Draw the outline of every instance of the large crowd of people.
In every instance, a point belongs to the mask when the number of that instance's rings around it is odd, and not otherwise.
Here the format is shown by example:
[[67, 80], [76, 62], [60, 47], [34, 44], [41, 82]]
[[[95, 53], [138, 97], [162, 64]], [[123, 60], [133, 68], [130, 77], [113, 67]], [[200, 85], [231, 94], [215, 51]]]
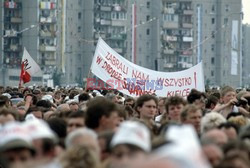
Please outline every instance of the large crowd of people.
[[154, 95], [144, 95], [134, 98], [125, 95], [115, 90], [86, 90], [82, 88], [63, 88], [33, 87], [0, 87], [0, 168], [19, 167], [32, 168], [36, 167], [61, 168], [136, 168], [140, 167], [151, 168], [250, 168], [250, 92], [244, 89], [236, 90], [229, 86], [213, 89], [209, 89], [203, 92], [193, 89], [185, 99], [177, 95], [170, 97], [158, 97]]

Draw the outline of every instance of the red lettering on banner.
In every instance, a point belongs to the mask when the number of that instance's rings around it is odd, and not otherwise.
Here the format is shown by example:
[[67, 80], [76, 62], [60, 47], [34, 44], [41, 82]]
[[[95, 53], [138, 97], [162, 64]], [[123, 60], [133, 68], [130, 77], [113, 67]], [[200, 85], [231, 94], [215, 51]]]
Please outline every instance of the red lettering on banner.
[[149, 75], [144, 74], [143, 72], [139, 72], [135, 70], [132, 70], [132, 78], [134, 78], [142, 80], [149, 80]]
[[97, 56], [97, 58], [96, 62], [98, 65], [102, 62], [102, 58], [99, 56]]
[[191, 86], [192, 84], [192, 78], [190, 77], [186, 77], [184, 78], [158, 78], [157, 81], [158, 85], [164, 86], [167, 87], [176, 87]]
[[108, 52], [106, 56], [104, 57], [113, 65], [114, 65], [115, 68], [124, 74], [126, 74], [127, 76], [128, 72], [128, 67], [124, 64], [121, 62], [120, 61], [120, 60], [115, 57], [115, 56]]
[[122, 78], [122, 74], [113, 69], [113, 68], [110, 64], [105, 61], [102, 67], [104, 69], [105, 69], [108, 74], [112, 77], [116, 79], [121, 80]]
[[167, 96], [165, 97], [169, 97], [177, 95], [183, 97], [187, 97], [188, 96], [190, 92], [190, 88], [185, 88], [187, 89], [179, 90], [171, 91], [167, 91]]

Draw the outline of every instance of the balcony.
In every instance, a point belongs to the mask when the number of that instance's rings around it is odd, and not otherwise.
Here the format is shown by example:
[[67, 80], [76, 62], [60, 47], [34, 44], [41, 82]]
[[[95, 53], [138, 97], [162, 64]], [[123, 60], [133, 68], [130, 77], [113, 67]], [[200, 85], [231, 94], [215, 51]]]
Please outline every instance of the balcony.
[[183, 42], [193, 42], [193, 37], [183, 37]]
[[114, 35], [110, 34], [110, 39], [113, 40], [126, 40], [127, 36], [126, 34], [112, 34]]
[[101, 25], [110, 25], [111, 24], [111, 20], [101, 19], [100, 22]]
[[56, 65], [56, 60], [45, 60], [45, 65], [49, 65], [52, 66]]
[[8, 37], [17, 37], [18, 35], [15, 30], [5, 30], [4, 36], [5, 35]]
[[163, 52], [165, 54], [174, 54], [175, 51], [172, 49], [164, 49]]
[[106, 38], [106, 34], [104, 33], [95, 33], [94, 35], [95, 39], [98, 39], [100, 37], [104, 39]]
[[126, 24], [126, 20], [112, 20], [112, 26], [125, 26]]
[[123, 49], [121, 48], [112, 48], [118, 53], [122, 53], [123, 51]]
[[163, 28], [169, 29], [174, 28], [172, 29], [177, 29], [179, 26], [178, 22], [163, 22]]
[[163, 8], [163, 13], [166, 14], [174, 14], [175, 12], [174, 8]]
[[4, 4], [5, 9], [6, 8], [13, 9], [18, 9], [22, 8], [22, 3], [20, 2], [10, 2], [6, 1]]
[[163, 35], [163, 40], [168, 41], [177, 41], [177, 37], [175, 36]]
[[56, 46], [42, 45], [40, 45], [40, 51], [47, 52], [55, 52], [56, 50]]
[[108, 12], [112, 10], [111, 6], [101, 6], [100, 9], [102, 11], [107, 11]]
[[174, 64], [172, 63], [166, 63], [162, 66], [164, 66], [164, 68], [173, 68], [174, 66]]
[[4, 45], [4, 51], [9, 52], [18, 52], [22, 51], [22, 46], [18, 44], [13, 44], [9, 45]]
[[22, 18], [20, 17], [11, 17], [10, 22], [15, 23], [22, 23]]
[[56, 3], [50, 2], [40, 2], [40, 9], [55, 9], [56, 7]]
[[185, 28], [192, 28], [193, 26], [193, 24], [191, 23], [182, 23], [182, 27]]
[[183, 13], [185, 15], [193, 15], [193, 10], [184, 10]]
[[56, 36], [56, 32], [54, 31], [45, 31], [41, 30], [40, 32], [40, 36], [43, 37], [55, 37]]
[[182, 55], [187, 56], [189, 56], [193, 54], [193, 51], [191, 50], [186, 50], [182, 52]]
[[44, 17], [40, 17], [40, 22], [43, 23], [56, 23], [56, 17], [46, 17], [48, 18]]

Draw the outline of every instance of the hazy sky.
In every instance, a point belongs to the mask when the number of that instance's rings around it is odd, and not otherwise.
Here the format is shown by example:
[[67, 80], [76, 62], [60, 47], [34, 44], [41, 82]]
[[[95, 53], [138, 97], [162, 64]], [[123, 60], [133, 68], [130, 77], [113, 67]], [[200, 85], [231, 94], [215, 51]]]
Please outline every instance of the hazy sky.
[[243, 0], [243, 6], [244, 18], [243, 23], [247, 23], [250, 24], [250, 0]]

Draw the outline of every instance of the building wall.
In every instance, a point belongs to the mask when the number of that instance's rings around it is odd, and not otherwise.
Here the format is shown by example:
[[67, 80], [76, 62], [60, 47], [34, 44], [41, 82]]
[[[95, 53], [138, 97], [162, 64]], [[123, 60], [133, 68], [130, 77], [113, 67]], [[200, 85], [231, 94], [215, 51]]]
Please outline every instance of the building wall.
[[[198, 44], [198, 37], [201, 37], [201, 44], [196, 47], [196, 53], [198, 53], [198, 47], [201, 51], [201, 59], [203, 60], [204, 68], [205, 83], [208, 85], [215, 85], [219, 86], [226, 85], [230, 85], [236, 87], [241, 86], [241, 24], [242, 20], [241, 7], [241, 0], [227, 0], [217, 1], [213, 0], [209, 1], [196, 0], [194, 5], [196, 12], [194, 25], [198, 25], [200, 23], [203, 30], [199, 33], [197, 27], [194, 28], [195, 35], [195, 44]], [[232, 67], [232, 54], [231, 55], [232, 47], [232, 21], [238, 21], [237, 27], [238, 31], [237, 33], [238, 39], [237, 41], [238, 45], [234, 51], [238, 54], [236, 59], [238, 63], [233, 65], [236, 67], [236, 75], [232, 75], [231, 71]], [[201, 10], [201, 19], [198, 23], [198, 6]]]
[[249, 60], [250, 56], [250, 47], [249, 49], [250, 43], [250, 25], [246, 24], [247, 25], [243, 25], [243, 36], [242, 34], [243, 38], [242, 48], [243, 50], [242, 55], [243, 59], [242, 63], [243, 69], [242, 77], [243, 81], [243, 86], [248, 87], [250, 87], [250, 58]]

